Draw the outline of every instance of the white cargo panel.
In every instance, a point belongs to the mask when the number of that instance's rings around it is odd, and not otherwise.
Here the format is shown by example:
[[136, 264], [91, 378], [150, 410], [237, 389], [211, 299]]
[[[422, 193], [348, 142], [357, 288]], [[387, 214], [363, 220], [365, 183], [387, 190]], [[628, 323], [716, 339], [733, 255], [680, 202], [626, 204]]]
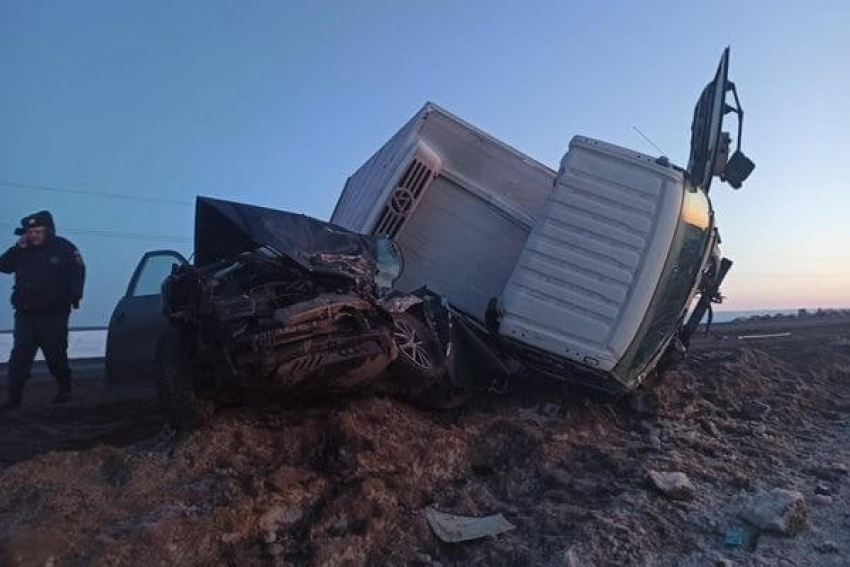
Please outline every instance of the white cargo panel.
[[411, 291], [425, 284], [434, 291], [447, 296], [454, 305], [483, 320], [488, 301], [500, 295], [520, 255], [529, 231], [529, 227], [489, 205], [457, 184], [441, 176], [435, 181], [396, 240], [405, 255], [405, 269], [396, 287], [402, 290]]
[[670, 245], [682, 200], [683, 180], [681, 172], [636, 152], [584, 137], [574, 137], [561, 165], [555, 188], [533, 228], [501, 298], [502, 315], [500, 327], [501, 334], [542, 350], [604, 370], [613, 368], [630, 344], [645, 314]]
[[331, 218], [331, 222], [355, 232], [368, 232], [367, 222], [374, 222], [375, 211], [387, 200], [387, 192], [400, 181], [415, 151], [415, 138], [420, 126], [420, 116], [415, 116], [347, 180]]
[[[357, 232], [371, 232], [377, 229], [384, 207], [391, 204], [394, 192], [405, 178], [405, 174], [419, 161], [432, 170], [431, 181], [440, 174], [495, 207], [530, 227], [534, 215], [541, 210], [551, 189], [555, 175], [554, 171], [432, 103], [427, 104], [347, 180], [330, 220], [334, 223]], [[424, 187], [419, 197], [429, 189]]]
[[405, 270], [396, 287], [408, 291], [425, 285], [444, 295], [456, 306], [482, 320], [489, 300], [500, 295], [518, 259], [537, 214], [541, 212], [554, 184], [555, 172], [435, 105], [429, 103], [348, 180], [331, 219], [335, 223], [354, 231], [388, 235], [397, 241], [405, 258]]

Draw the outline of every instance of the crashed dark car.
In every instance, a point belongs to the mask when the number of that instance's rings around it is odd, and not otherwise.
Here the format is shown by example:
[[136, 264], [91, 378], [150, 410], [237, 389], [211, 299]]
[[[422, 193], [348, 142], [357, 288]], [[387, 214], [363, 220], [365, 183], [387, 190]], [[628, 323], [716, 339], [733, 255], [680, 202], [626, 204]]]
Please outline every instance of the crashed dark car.
[[[403, 269], [403, 257], [393, 241], [383, 236], [361, 235], [303, 215], [201, 197], [196, 206], [194, 263], [171, 260], [171, 272], [161, 284], [161, 311], [167, 324], [162, 326], [155, 349], [155, 372], [160, 397], [172, 425], [178, 428], [194, 427], [209, 417], [211, 410], [222, 404], [253, 403], [270, 399], [295, 401], [317, 396], [325, 397], [355, 391], [381, 382], [383, 389], [431, 404], [455, 391], [448, 369], [450, 345], [450, 311], [441, 298], [423, 289], [411, 294], [395, 292], [391, 286]], [[113, 315], [113, 323], [119, 328], [122, 314]], [[115, 337], [112, 351], [120, 350]]]

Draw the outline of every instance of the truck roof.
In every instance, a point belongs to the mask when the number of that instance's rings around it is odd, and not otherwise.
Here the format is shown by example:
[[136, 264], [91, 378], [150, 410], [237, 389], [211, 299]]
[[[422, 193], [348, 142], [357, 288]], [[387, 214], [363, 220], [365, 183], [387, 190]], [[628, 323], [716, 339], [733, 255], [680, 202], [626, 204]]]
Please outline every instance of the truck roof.
[[554, 175], [555, 171], [551, 168], [481, 129], [466, 121], [437, 104], [428, 100], [416, 116], [417, 118], [424, 117], [431, 113], [437, 113], [443, 116], [491, 143], [510, 152], [527, 164], [546, 172]]

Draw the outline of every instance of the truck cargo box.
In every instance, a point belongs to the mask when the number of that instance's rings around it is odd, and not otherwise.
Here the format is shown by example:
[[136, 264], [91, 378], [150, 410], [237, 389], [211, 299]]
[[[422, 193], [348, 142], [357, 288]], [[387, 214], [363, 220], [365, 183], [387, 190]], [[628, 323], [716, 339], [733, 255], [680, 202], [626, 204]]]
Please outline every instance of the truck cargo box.
[[[713, 79], [703, 90], [696, 104], [691, 125], [691, 150], [687, 169], [673, 166], [666, 157], [657, 158], [580, 135], [573, 139], [557, 173], [429, 103], [349, 179], [331, 220], [353, 230], [385, 234], [398, 242], [407, 263], [397, 287], [406, 292], [426, 285], [473, 319], [482, 342], [498, 351], [491, 361], [510, 360], [501, 373], [507, 375], [519, 368], [613, 392], [634, 389], [663, 358], [670, 361], [686, 350], [694, 331], [713, 303], [721, 302], [720, 286], [732, 263], [722, 256], [709, 193], [713, 176], [737, 189], [756, 167], [741, 151], [743, 113], [735, 86], [728, 78], [729, 49], [725, 49]], [[738, 117], [737, 149], [731, 154], [731, 136], [722, 130], [724, 116], [733, 113]], [[696, 295], [700, 299], [687, 317]]]
[[454, 305], [479, 319], [483, 319], [489, 299], [500, 296], [517, 261], [536, 217], [540, 213], [553, 187], [556, 172], [429, 102], [348, 180], [330, 221], [356, 232], [384, 234], [396, 240], [405, 256], [405, 270], [396, 288], [412, 290], [426, 283], [429, 288], [446, 296]]

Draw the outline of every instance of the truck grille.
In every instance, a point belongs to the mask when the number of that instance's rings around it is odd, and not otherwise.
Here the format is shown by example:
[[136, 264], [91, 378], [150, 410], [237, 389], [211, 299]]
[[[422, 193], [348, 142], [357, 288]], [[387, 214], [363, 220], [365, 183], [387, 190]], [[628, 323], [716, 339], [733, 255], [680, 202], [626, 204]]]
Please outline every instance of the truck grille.
[[398, 184], [393, 190], [372, 232], [377, 235], [384, 235], [390, 238], [396, 237], [419, 200], [425, 188], [433, 178], [434, 172], [421, 161], [414, 159], [403, 174]]

